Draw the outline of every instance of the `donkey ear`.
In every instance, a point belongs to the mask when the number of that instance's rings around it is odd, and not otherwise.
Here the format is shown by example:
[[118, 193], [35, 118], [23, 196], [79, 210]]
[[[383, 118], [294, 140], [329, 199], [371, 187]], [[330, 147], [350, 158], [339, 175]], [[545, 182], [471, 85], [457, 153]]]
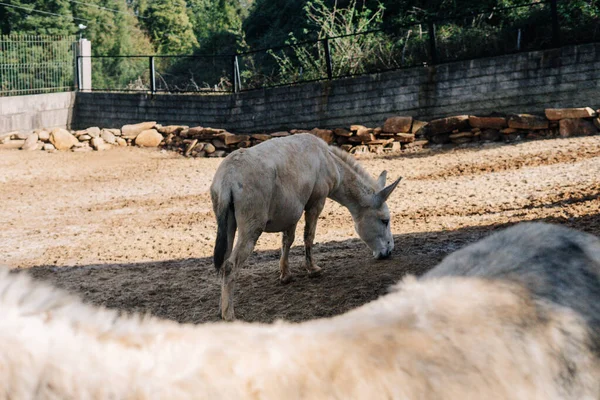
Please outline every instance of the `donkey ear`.
[[378, 208], [382, 206], [385, 201], [386, 201], [397, 186], [402, 178], [403, 177], [399, 177], [395, 182], [384, 188], [378, 192], [374, 195], [374, 204], [376, 208]]
[[387, 175], [387, 171], [385, 169], [380, 175], [377, 180], [379, 188], [382, 189], [385, 187]]

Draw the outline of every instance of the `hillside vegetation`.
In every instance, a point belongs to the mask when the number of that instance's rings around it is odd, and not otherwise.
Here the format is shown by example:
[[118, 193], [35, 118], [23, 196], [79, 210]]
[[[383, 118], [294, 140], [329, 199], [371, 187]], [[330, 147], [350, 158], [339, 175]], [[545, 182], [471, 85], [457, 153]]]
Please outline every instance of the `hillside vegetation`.
[[[147, 55], [195, 55], [193, 58], [169, 57], [157, 58], [158, 87], [168, 90], [226, 90], [232, 87], [232, 55], [237, 53], [241, 87], [248, 88], [327, 78], [327, 50], [330, 56], [333, 76], [343, 76], [416, 65], [427, 62], [479, 57], [553, 46], [551, 1], [486, 0], [317, 0], [13, 0], [10, 6], [0, 4], [0, 33], [7, 35], [80, 35], [92, 41], [93, 56]], [[576, 43], [600, 40], [600, 0], [557, 1], [557, 6], [562, 43]], [[94, 59], [94, 88], [146, 89], [148, 84], [148, 58], [112, 58]], [[283, 45], [293, 46], [248, 54], [254, 51]], [[431, 54], [431, 33], [435, 35], [436, 52]], [[372, 32], [364, 35], [338, 37], [364, 31]], [[298, 45], [302, 42], [320, 40], [320, 42]], [[78, 28], [79, 23], [87, 26], [84, 31]], [[336, 38], [325, 43], [324, 38]]]

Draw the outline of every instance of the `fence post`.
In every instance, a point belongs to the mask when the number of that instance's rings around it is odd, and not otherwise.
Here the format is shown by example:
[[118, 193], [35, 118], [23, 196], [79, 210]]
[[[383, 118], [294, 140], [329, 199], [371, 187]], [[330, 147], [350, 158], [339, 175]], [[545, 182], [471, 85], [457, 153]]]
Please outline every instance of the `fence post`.
[[81, 69], [80, 67], [81, 59], [76, 50], [75, 55], [75, 80], [74, 84], [77, 91], [81, 90], [81, 84], [82, 86], [81, 77]]
[[73, 56], [73, 66], [74, 70], [73, 81], [73, 86], [77, 92], [78, 89], [79, 91], [80, 85], [80, 76], [79, 65], [80, 61], [79, 58], [77, 42], [75, 40], [71, 45], [72, 52]]
[[437, 64], [438, 60], [437, 53], [436, 39], [436, 35], [435, 24], [434, 23], [431, 19], [428, 23], [429, 44], [430, 50], [430, 60], [431, 64]]
[[239, 66], [239, 60], [236, 54], [235, 59], [235, 69], [237, 80], [237, 90], [240, 91], [242, 90], [242, 84], [240, 71]]
[[560, 47], [560, 31], [558, 14], [557, 5], [557, 0], [551, 0], [552, 25], [552, 41], [553, 47]]
[[409, 29], [406, 37], [406, 41], [403, 47], [401, 59], [401, 65], [403, 66], [405, 62], [405, 56], [406, 48], [407, 48], [412, 31], [413, 30]]
[[233, 91], [234, 93], [238, 93], [240, 89], [239, 86], [240, 81], [239, 76], [238, 62], [238, 58], [237, 54], [232, 57], [232, 69]]
[[76, 69], [78, 84], [78, 91], [92, 91], [92, 74], [91, 51], [91, 42], [86, 39], [79, 39], [77, 46], [77, 52], [76, 56], [77, 62]]
[[333, 76], [332, 65], [330, 50], [329, 38], [325, 38], [324, 41], [324, 47], [326, 64], [327, 72], [327, 76], [329, 80], [332, 80]]
[[156, 92], [155, 68], [155, 65], [154, 56], [150, 56], [149, 59], [150, 80], [150, 88], [151, 94], [155, 94]]

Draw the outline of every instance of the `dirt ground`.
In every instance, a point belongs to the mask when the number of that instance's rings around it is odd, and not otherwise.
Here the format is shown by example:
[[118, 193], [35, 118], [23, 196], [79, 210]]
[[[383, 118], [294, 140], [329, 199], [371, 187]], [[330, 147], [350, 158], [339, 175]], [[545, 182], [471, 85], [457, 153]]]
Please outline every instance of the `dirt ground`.
[[[220, 288], [210, 259], [216, 231], [208, 189], [220, 159], [188, 159], [163, 151], [126, 148], [90, 154], [0, 151], [0, 263], [22, 269], [82, 295], [89, 302], [119, 309], [141, 311], [184, 322], [217, 321]], [[600, 235], [600, 136], [527, 142], [509, 145], [495, 144], [474, 148], [429, 151], [410, 155], [367, 157], [360, 162], [375, 176], [387, 168], [389, 178], [405, 177], [389, 201], [396, 246], [392, 259], [376, 262], [354, 231], [349, 211], [329, 200], [317, 226], [315, 257], [324, 272], [319, 278], [309, 279], [301, 266], [303, 259], [301, 225], [290, 259], [296, 280], [285, 287], [278, 282], [279, 234], [263, 234], [252, 256], [240, 276], [236, 298], [237, 317], [249, 321], [271, 321], [278, 318], [296, 321], [339, 314], [383, 295], [389, 286], [408, 273], [419, 274], [432, 267], [446, 255], [496, 230], [521, 221], [540, 220], [559, 223]]]

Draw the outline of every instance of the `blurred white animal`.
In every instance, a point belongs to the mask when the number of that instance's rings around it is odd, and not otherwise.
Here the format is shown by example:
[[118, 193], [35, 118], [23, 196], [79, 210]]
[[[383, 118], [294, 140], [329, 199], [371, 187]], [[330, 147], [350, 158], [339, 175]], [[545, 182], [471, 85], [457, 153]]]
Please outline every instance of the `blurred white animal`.
[[23, 273], [0, 272], [0, 399], [404, 399], [600, 399], [599, 325], [600, 293], [600, 241], [593, 236], [558, 227], [541, 224], [525, 224], [507, 230], [453, 254], [418, 281], [409, 276], [390, 294], [341, 316], [298, 324], [278, 323], [271, 325], [235, 323], [184, 325], [149, 317], [123, 316], [114, 311], [85, 305], [77, 298], [43, 283], [34, 282]]

